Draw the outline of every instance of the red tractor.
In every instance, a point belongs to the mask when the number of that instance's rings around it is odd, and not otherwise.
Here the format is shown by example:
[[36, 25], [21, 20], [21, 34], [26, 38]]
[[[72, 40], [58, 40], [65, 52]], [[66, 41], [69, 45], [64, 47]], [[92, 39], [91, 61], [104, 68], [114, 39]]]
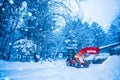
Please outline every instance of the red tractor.
[[82, 67], [87, 68], [85, 67], [89, 67], [89, 61], [85, 60], [85, 57], [87, 57], [87, 55], [94, 55], [99, 54], [99, 51], [100, 49], [96, 47], [85, 47], [87, 48], [82, 48], [76, 55], [74, 49], [70, 49], [73, 51], [71, 53], [67, 53], [70, 55], [67, 56], [66, 63], [67, 66], [73, 66], [78, 68]]

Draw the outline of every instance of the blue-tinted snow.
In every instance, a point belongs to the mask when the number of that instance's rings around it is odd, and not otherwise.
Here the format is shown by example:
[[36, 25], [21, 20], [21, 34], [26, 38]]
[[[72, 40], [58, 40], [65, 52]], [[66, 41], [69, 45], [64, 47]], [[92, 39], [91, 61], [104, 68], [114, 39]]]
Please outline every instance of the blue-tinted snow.
[[13, 0], [9, 0], [10, 4], [14, 4], [14, 1]]
[[119, 78], [120, 72], [120, 56], [111, 56], [102, 64], [91, 64], [89, 68], [79, 68], [69, 67], [65, 65], [65, 61], [63, 60], [61, 60], [53, 62], [46, 62], [40, 63], [42, 62], [34, 63], [30, 63], [24, 62], [26, 63], [16, 62], [10, 62], [0, 61], [0, 80], [64, 80], [62, 79], [67, 80], [120, 80], [120, 76]]

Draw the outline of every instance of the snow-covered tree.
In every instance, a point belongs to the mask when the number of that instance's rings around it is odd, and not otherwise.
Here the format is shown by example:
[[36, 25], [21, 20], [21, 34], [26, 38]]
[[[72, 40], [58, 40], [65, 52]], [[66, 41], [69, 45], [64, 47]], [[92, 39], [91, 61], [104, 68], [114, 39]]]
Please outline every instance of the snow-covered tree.
[[11, 49], [15, 52], [10, 55], [10, 60], [14, 60], [23, 61], [29, 61], [34, 60], [34, 57], [36, 49], [36, 45], [33, 41], [29, 40], [26, 38], [25, 39], [21, 39], [17, 41], [13, 44], [13, 48]]
[[118, 37], [120, 30], [120, 13], [119, 11], [112, 23], [110, 27], [109, 31], [107, 35], [108, 39], [108, 44], [111, 43], [118, 42], [119, 41]]
[[93, 36], [92, 40], [93, 38], [93, 42], [91, 43], [95, 44], [93, 46], [99, 47], [104, 45], [106, 41], [106, 36], [105, 32], [101, 29], [101, 26], [97, 23], [95, 22], [94, 21], [90, 27], [91, 30], [89, 31], [93, 31], [92, 32], [91, 36], [92, 34]]
[[[0, 16], [1, 19], [2, 17], [2, 19], [1, 23], [2, 27], [0, 31], [1, 33], [5, 32], [4, 33], [9, 33], [7, 34], [3, 34], [6, 36], [3, 38], [2, 51], [2, 55], [0, 56], [6, 56], [8, 60], [9, 58], [9, 56], [14, 52], [10, 49], [14, 46], [12, 46], [14, 42], [18, 40], [24, 38], [22, 37], [27, 37], [29, 39], [34, 40], [37, 45], [41, 45], [37, 47], [37, 51], [39, 51], [39, 49], [41, 46], [43, 39], [43, 34], [44, 30], [43, 30], [45, 22], [44, 21], [45, 18], [43, 16], [47, 15], [43, 13], [46, 13], [47, 7], [47, 2], [48, 0], [41, 1], [41, 0], [34, 1], [32, 0], [19, 0], [14, 2], [14, 0], [3, 0], [2, 5], [1, 3], [0, 7], [2, 7], [2, 12], [0, 14], [2, 14], [2, 16]], [[33, 3], [31, 5], [31, 1], [35, 3]], [[7, 32], [4, 31], [4, 29], [7, 31]]]
[[[59, 0], [52, 0], [48, 2], [49, 8], [49, 14], [47, 18], [50, 17], [48, 23], [49, 21], [48, 25], [49, 23], [49, 28], [47, 28], [52, 30], [48, 33], [54, 32], [52, 34], [54, 35], [54, 39], [52, 40], [53, 42], [51, 44], [53, 43], [55, 46], [51, 48], [55, 48], [53, 49], [56, 50], [51, 52], [56, 54], [53, 55], [56, 55], [58, 51], [59, 52], [66, 52], [66, 46], [67, 48], [66, 44], [67, 46], [66, 40], [67, 40], [69, 35], [71, 35], [72, 35], [71, 33], [69, 34], [69, 31], [75, 28], [77, 26], [75, 25], [74, 24], [74, 20], [78, 19], [77, 18], [81, 19], [82, 17], [80, 16], [82, 16], [80, 4], [80, 1], [76, 0], [65, 0], [67, 1]], [[72, 37], [72, 36], [71, 37], [72, 38], [71, 41], [72, 41], [73, 38]], [[73, 42], [75, 41], [77, 40], [73, 40]]]
[[[83, 22], [83, 15], [81, 7], [80, 2], [85, 0], [16, 0], [18, 1], [12, 0], [1, 0], [0, 3], [0, 47], [1, 45], [0, 49], [0, 58], [7, 60], [11, 60], [15, 59], [23, 61], [27, 60], [27, 56], [34, 58], [36, 62], [38, 58], [35, 58], [35, 55], [39, 56], [39, 59], [55, 58], [58, 53], [63, 54], [60, 52], [67, 52], [67, 49], [71, 49], [70, 48], [79, 50], [80, 49], [84, 47], [91, 46], [95, 46], [99, 47], [103, 45], [118, 41], [117, 36], [116, 34], [120, 32], [119, 23], [119, 19], [120, 15], [119, 14], [113, 22], [109, 31], [106, 38], [106, 35], [102, 30], [100, 26], [95, 22], [93, 22], [91, 26], [88, 22]], [[32, 43], [36, 45], [36, 46], [35, 50], [32, 46], [29, 49], [27, 45], [33, 44]], [[13, 56], [14, 54], [17, 54], [14, 59]], [[25, 52], [25, 49], [28, 49], [29, 50]], [[26, 45], [26, 47], [24, 48], [22, 47]], [[34, 51], [32, 53], [31, 49], [32, 50]]]

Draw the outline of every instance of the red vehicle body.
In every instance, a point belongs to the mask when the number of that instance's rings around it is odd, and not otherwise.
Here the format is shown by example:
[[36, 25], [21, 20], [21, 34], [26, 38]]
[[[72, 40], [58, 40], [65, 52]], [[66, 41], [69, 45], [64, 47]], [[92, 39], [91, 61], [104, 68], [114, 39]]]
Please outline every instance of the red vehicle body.
[[83, 55], [87, 53], [90, 54], [99, 54], [99, 50], [101, 50], [97, 47], [85, 47], [87, 48], [82, 48], [78, 53], [79, 55], [83, 54]]

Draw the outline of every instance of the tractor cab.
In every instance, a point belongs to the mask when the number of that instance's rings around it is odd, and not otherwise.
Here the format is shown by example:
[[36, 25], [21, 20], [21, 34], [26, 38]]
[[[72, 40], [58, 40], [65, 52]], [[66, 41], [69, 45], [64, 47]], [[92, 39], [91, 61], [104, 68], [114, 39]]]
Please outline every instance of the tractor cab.
[[74, 56], [76, 55], [77, 51], [76, 49], [68, 49], [67, 55], [67, 59], [70, 60], [74, 59], [75, 57]]

